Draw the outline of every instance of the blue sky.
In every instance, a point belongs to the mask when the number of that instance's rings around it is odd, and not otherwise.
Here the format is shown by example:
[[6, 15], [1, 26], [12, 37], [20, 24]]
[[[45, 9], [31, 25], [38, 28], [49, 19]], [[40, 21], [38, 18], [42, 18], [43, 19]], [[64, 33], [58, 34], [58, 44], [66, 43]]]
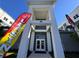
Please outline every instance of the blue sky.
[[55, 10], [54, 8], [55, 13], [54, 11], [56, 19], [58, 25], [59, 25], [64, 21], [65, 15], [65, 14], [69, 14], [70, 13], [78, 6], [79, 6], [79, 0], [57, 0], [56, 3]]
[[[20, 15], [18, 14], [21, 14], [23, 12], [27, 12], [27, 7], [28, 9], [26, 2], [28, 1], [26, 0], [0, 0], [0, 7], [8, 13], [9, 15], [15, 19]], [[56, 19], [58, 25], [59, 25], [64, 21], [65, 15], [66, 14], [68, 14], [74, 10], [79, 4], [79, 0], [57, 0], [56, 3], [55, 10], [54, 8], [55, 13], [54, 11]]]

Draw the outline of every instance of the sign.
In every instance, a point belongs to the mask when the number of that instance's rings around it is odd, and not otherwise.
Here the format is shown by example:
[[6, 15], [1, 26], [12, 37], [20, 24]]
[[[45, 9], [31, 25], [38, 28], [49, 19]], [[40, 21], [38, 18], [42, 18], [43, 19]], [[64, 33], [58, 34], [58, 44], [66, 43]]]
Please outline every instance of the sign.
[[15, 43], [20, 35], [24, 29], [25, 26], [27, 22], [31, 16], [31, 14], [29, 13], [24, 13], [20, 15], [17, 19], [12, 25], [9, 30], [8, 29], [2, 39], [0, 39], [0, 54], [3, 54], [11, 48]]

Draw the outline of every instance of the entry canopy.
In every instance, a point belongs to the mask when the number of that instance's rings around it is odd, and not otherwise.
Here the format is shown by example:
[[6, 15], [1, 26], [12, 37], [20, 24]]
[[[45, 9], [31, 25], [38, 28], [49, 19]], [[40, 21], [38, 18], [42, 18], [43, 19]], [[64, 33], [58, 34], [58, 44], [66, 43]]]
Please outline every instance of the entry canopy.
[[57, 0], [28, 0], [28, 4], [31, 5], [50, 5], [55, 4], [53, 3]]

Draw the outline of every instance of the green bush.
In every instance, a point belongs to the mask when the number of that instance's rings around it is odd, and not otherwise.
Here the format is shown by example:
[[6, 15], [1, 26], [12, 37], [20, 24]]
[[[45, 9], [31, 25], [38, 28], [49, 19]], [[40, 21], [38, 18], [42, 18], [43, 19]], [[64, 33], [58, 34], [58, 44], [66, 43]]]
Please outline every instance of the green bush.
[[71, 39], [78, 40], [79, 40], [79, 38], [76, 32], [73, 32], [73, 34], [72, 32], [70, 36], [73, 38]]

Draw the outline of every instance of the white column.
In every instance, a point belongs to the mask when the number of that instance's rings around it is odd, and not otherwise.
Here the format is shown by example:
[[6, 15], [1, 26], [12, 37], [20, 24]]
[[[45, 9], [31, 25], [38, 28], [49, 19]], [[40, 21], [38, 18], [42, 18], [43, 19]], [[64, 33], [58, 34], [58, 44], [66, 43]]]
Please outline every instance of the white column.
[[34, 30], [31, 34], [31, 38], [30, 45], [30, 51], [33, 51], [34, 43]]
[[27, 23], [22, 35], [20, 44], [19, 49], [17, 56], [17, 58], [26, 58], [28, 50], [29, 42], [30, 38], [29, 40], [28, 35], [30, 30], [30, 26], [29, 22]]
[[47, 32], [47, 42], [48, 52], [51, 52], [52, 51], [51, 44], [50, 33], [51, 32]]
[[33, 18], [33, 12], [32, 7], [28, 6], [28, 13], [31, 13], [32, 14], [30, 18], [31, 21]]
[[54, 27], [52, 23], [51, 27], [51, 31], [52, 39], [53, 46], [54, 56], [57, 58], [64, 58], [64, 53], [62, 45], [60, 36], [58, 31], [55, 27], [55, 25]]
[[60, 36], [58, 30], [56, 21], [53, 11], [53, 5], [50, 9], [51, 19], [51, 23], [52, 21], [51, 25], [51, 29], [52, 41], [53, 45], [54, 57], [57, 58], [64, 58], [64, 53], [62, 45]]

